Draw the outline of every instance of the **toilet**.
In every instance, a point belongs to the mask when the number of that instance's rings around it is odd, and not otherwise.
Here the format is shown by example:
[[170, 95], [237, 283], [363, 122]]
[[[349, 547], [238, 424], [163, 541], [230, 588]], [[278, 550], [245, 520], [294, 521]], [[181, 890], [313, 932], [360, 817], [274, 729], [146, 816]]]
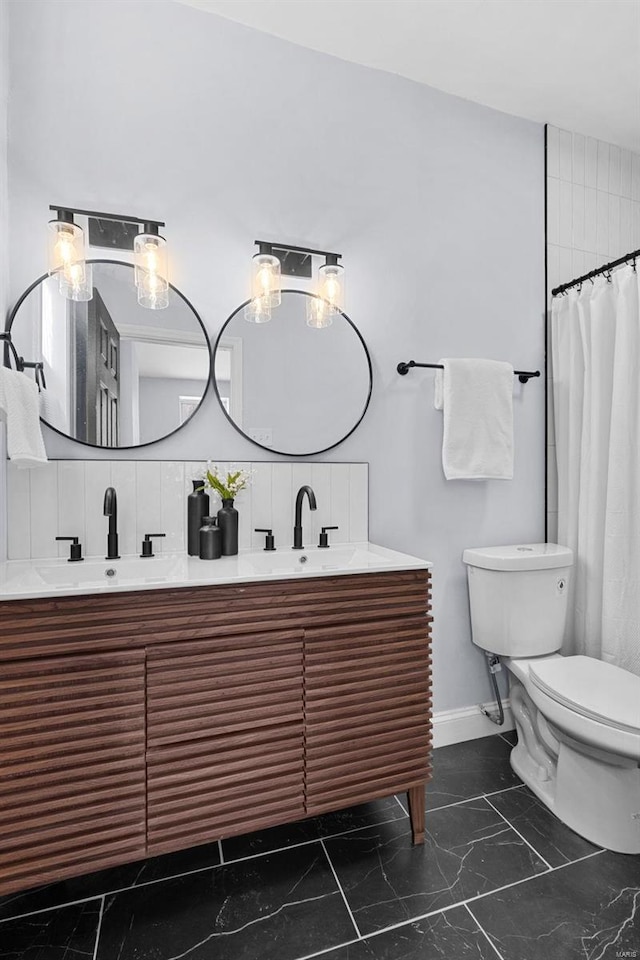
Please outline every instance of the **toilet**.
[[565, 624], [573, 555], [569, 548], [553, 544], [527, 544], [510, 546], [466, 549], [462, 558], [467, 567], [473, 642], [483, 650], [503, 657], [509, 672], [511, 706], [519, 739], [511, 754], [511, 764], [516, 773], [561, 821], [593, 843], [619, 853], [640, 854], [640, 678], [614, 665], [587, 656], [560, 656]]

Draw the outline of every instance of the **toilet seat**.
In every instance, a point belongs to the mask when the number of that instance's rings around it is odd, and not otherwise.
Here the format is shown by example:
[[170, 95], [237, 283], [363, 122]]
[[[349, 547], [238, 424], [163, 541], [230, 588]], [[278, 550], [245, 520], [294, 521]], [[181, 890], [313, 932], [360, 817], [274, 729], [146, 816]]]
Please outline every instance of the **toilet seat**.
[[534, 686], [552, 700], [588, 719], [620, 731], [640, 736], [640, 678], [612, 664], [584, 656], [554, 657], [529, 663], [529, 677]]

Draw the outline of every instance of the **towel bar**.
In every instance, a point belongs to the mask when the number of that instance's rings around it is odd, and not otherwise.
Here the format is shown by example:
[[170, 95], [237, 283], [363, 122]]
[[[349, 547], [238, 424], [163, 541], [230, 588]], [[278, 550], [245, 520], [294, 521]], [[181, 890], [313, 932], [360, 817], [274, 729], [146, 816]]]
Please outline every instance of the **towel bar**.
[[[398, 363], [397, 370], [399, 374], [404, 376], [408, 373], [410, 368], [416, 367], [429, 368], [444, 369], [443, 364], [427, 363], [420, 363], [410, 360], [411, 361]], [[540, 371], [522, 371], [514, 370], [514, 375], [518, 376], [520, 383], [527, 383], [529, 379], [533, 378], [540, 377]]]

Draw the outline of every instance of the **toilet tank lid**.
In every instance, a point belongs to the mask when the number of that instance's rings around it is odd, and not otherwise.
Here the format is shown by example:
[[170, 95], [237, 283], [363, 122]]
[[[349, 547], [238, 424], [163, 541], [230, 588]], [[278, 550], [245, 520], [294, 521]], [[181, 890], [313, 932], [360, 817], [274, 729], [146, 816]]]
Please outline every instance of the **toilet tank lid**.
[[536, 543], [467, 549], [463, 553], [463, 562], [468, 565], [491, 570], [505, 571], [545, 569], [570, 566], [573, 562], [573, 553], [570, 548], [552, 543]]

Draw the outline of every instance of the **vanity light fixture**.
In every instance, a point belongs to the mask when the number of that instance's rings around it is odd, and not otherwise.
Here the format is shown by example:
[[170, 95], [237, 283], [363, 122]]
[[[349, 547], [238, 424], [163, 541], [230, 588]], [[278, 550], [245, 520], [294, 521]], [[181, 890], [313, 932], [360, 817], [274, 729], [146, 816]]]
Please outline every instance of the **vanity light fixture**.
[[345, 300], [344, 266], [338, 263], [340, 255], [328, 253], [324, 264], [318, 268], [317, 294], [327, 305], [326, 309], [330, 315], [335, 315], [343, 311]]
[[273, 254], [272, 244], [260, 241], [255, 241], [260, 250], [252, 257], [251, 282], [251, 300], [261, 299], [264, 304], [268, 303], [271, 308], [280, 305], [282, 289], [281, 282], [281, 263], [279, 258]]
[[74, 215], [85, 216], [94, 220], [118, 222], [122, 225], [142, 225], [142, 231], [133, 238], [134, 273], [138, 302], [148, 309], [162, 309], [168, 306], [169, 298], [168, 263], [166, 239], [159, 234], [159, 228], [165, 225], [159, 221], [144, 220], [136, 217], [51, 205], [50, 209], [57, 212], [57, 218], [49, 222], [48, 273], [59, 277], [59, 292], [68, 299], [74, 301], [87, 301], [93, 298], [92, 266], [86, 263], [85, 239], [84, 232], [74, 221]]
[[135, 281], [138, 293], [138, 301], [141, 305], [150, 309], [163, 309], [168, 307], [169, 297], [167, 242], [159, 233], [159, 224], [151, 222], [145, 222], [143, 232], [138, 234], [134, 239], [134, 255]]
[[271, 310], [281, 304], [281, 276], [312, 277], [312, 256], [325, 257], [325, 263], [318, 268], [317, 287], [313, 297], [309, 298], [306, 311], [307, 325], [316, 328], [324, 328], [331, 325], [333, 316], [344, 311], [344, 266], [340, 264], [341, 254], [309, 248], [256, 240], [259, 251], [252, 259], [251, 301], [245, 306], [244, 314], [247, 321], [261, 323], [271, 319]]
[[69, 299], [86, 300], [91, 298], [91, 292], [87, 286], [87, 272], [84, 230], [74, 222], [73, 211], [67, 209], [51, 207], [57, 211], [57, 218], [48, 222], [48, 275], [59, 277], [59, 291]]

